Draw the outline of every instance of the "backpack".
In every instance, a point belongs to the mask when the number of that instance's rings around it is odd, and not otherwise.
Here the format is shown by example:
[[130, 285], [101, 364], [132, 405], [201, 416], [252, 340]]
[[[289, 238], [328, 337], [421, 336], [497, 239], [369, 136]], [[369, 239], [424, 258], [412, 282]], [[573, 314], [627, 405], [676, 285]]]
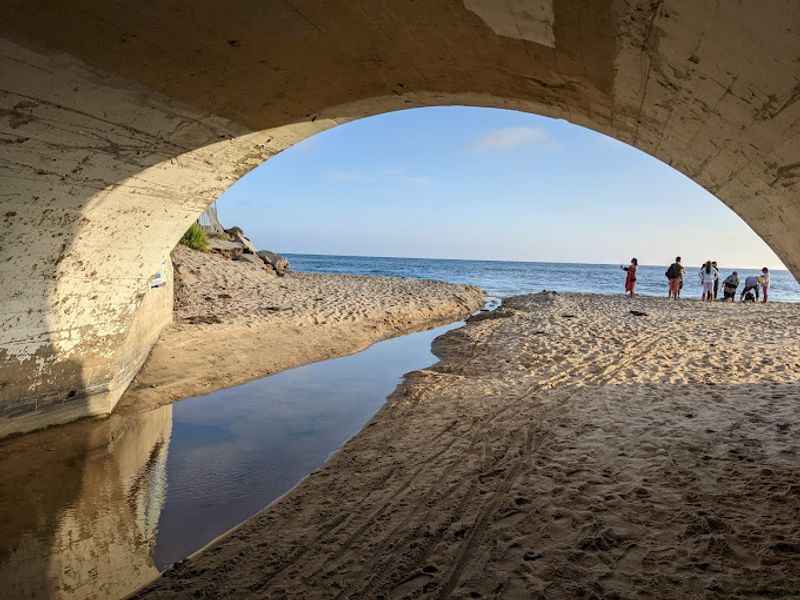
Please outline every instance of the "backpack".
[[675, 263], [673, 263], [667, 270], [664, 275], [669, 279], [674, 279], [678, 277], [678, 275]]

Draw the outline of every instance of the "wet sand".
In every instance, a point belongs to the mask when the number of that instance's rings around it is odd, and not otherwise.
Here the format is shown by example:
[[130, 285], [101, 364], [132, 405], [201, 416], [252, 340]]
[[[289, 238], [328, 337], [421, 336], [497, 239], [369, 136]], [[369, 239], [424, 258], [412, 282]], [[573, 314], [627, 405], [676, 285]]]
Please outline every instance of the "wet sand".
[[800, 306], [785, 304], [747, 306], [577, 295], [535, 295], [511, 299], [499, 312], [446, 335], [433, 346], [441, 362], [429, 369], [411, 373], [364, 430], [291, 493], [191, 559], [178, 564], [137, 598], [733, 598], [795, 598], [800, 590], [800, 388]]
[[173, 253], [176, 284], [175, 324], [165, 331], [142, 369], [116, 409], [118, 413], [147, 409], [189, 396], [202, 394], [301, 365], [357, 352], [380, 340], [429, 328], [466, 317], [483, 305], [484, 293], [476, 287], [415, 279], [289, 272], [283, 278], [266, 273], [261, 263], [231, 260], [217, 254], [197, 252], [179, 245]]

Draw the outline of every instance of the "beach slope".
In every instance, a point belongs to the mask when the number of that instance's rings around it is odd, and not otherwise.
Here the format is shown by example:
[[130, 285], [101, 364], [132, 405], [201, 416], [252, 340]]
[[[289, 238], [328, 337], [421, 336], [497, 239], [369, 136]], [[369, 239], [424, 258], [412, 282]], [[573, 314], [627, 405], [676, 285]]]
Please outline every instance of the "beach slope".
[[366, 428], [292, 492], [195, 557], [176, 565], [137, 598], [235, 597], [240, 598], [672, 598], [794, 597], [800, 587], [800, 384], [800, 306], [784, 304], [746, 306], [578, 295], [541, 294], [510, 299], [500, 310], [443, 336], [433, 346], [442, 361], [430, 369], [410, 373]]
[[360, 351], [376, 341], [458, 320], [479, 309], [485, 300], [483, 292], [475, 287], [428, 280], [289, 272], [281, 278], [266, 272], [262, 261], [232, 260], [215, 253], [198, 252], [179, 245], [172, 254], [176, 280], [175, 323], [164, 332], [141, 371], [117, 408], [117, 412], [138, 411], [186, 397], [206, 393], [304, 364]]

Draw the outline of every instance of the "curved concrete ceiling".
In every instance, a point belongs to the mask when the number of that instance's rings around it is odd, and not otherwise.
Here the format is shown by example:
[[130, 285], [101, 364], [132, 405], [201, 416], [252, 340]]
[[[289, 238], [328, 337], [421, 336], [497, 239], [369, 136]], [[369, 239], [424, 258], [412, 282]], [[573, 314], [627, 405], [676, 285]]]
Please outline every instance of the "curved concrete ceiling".
[[189, 223], [237, 178], [279, 151], [316, 132], [354, 118], [410, 107], [455, 104], [509, 108], [562, 118], [602, 132], [648, 152], [694, 179], [738, 213], [775, 251], [796, 276], [800, 270], [800, 207], [794, 195], [800, 170], [800, 68], [800, 6], [789, 0], [776, 2], [515, 0], [330, 0], [127, 3], [10, 0], [0, 23], [0, 254], [0, 435], [110, 411], [171, 315], [170, 289], [149, 287], [153, 274], [169, 268], [167, 255]]

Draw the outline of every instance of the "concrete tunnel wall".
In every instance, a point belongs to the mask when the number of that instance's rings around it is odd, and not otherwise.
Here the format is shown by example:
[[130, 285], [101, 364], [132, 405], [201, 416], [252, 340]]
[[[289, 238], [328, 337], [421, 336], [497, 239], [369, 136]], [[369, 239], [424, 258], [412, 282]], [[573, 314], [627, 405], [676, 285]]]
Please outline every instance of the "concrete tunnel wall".
[[797, 277], [800, 272], [800, 205], [794, 195], [800, 170], [800, 62], [800, 6], [791, 1], [760, 2], [570, 0], [373, 0], [196, 2], [125, 6], [90, 0], [78, 8], [53, 0], [6, 3], [0, 34], [0, 436], [111, 411], [172, 315], [171, 286], [151, 288], [151, 278], [164, 267], [169, 281], [168, 254], [190, 222], [240, 176], [278, 152], [312, 134], [355, 118], [411, 107], [454, 104], [508, 108], [561, 118], [600, 131], [652, 154], [704, 186], [734, 210], [771, 246]]

